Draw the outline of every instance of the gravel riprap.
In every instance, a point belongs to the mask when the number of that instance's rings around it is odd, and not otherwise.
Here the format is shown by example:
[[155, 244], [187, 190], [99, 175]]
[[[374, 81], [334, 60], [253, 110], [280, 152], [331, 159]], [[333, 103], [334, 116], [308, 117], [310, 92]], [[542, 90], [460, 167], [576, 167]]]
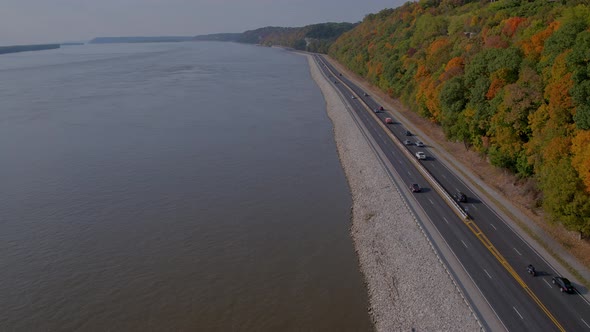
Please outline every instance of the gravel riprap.
[[312, 57], [308, 56], [310, 71], [325, 97], [328, 115], [333, 123], [335, 139], [341, 163], [346, 175], [353, 199], [351, 234], [368, 290], [370, 305], [369, 310], [377, 331], [475, 331], [481, 328], [472, 311], [465, 301], [417, 222], [398, 189], [392, 182], [346, 108], [340, 97], [332, 85], [322, 74]]

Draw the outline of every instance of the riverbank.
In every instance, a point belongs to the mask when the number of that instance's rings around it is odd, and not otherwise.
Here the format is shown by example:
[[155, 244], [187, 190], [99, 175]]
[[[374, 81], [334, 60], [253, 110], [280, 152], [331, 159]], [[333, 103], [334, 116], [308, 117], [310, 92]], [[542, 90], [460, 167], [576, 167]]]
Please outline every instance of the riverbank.
[[353, 201], [351, 234], [368, 290], [370, 305], [369, 311], [377, 331], [407, 330], [454, 330], [473, 331], [481, 329], [479, 324], [421, 229], [398, 189], [392, 182], [347, 109], [345, 104], [336, 91], [322, 74], [310, 55], [308, 57], [311, 75], [320, 88], [326, 100], [327, 113], [333, 123], [335, 139], [341, 163], [347, 177]]

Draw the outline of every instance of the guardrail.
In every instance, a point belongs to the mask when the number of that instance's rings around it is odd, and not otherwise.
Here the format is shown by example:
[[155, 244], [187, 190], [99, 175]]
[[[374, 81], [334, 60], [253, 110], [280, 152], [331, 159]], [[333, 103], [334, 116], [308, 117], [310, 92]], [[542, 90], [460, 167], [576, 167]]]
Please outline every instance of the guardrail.
[[357, 93], [335, 74], [333, 70], [321, 60], [328, 71], [332, 73], [333, 77], [337, 80], [341, 82], [341, 84], [349, 90], [351, 94], [357, 96], [357, 99], [361, 101], [366, 111], [370, 113], [371, 115], [391, 139], [395, 142], [405, 155], [414, 165], [418, 170], [426, 179], [441, 196], [457, 215], [464, 220], [469, 219], [469, 215], [461, 207], [430, 173], [402, 143], [373, 111], [365, 100], [356, 94]]

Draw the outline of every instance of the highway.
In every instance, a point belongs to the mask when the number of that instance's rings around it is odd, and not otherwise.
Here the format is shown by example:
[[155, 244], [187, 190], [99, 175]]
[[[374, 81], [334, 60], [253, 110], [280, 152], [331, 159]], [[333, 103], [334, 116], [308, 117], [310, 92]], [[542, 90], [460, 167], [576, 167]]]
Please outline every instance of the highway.
[[[582, 295], [561, 293], [559, 289], [551, 283], [552, 277], [558, 275], [555, 269], [509, 227], [507, 223], [436, 157], [435, 151], [428, 147], [418, 147], [414, 144], [404, 145], [404, 140], [417, 141], [417, 136], [406, 136], [406, 128], [388, 111], [377, 113], [372, 111], [380, 106], [369, 96], [364, 96], [364, 90], [339, 73], [332, 65], [321, 56], [314, 56], [324, 74], [347, 100], [351, 107], [406, 185], [402, 190], [407, 190], [411, 183], [417, 183], [423, 188], [422, 192], [413, 194], [414, 198], [443, 237], [505, 327], [511, 331], [590, 331], [590, 304]], [[459, 191], [466, 194], [468, 202], [460, 203], [460, 208], [468, 214], [470, 218], [464, 218], [458, 207], [426, 180], [430, 175], [449, 195]], [[533, 277], [526, 272], [527, 264], [533, 264], [540, 275]], [[428, 158], [419, 162], [412, 156], [419, 151], [425, 152]], [[386, 116], [395, 120], [393, 124], [384, 125]], [[418, 162], [428, 172], [424, 174], [417, 167]]]

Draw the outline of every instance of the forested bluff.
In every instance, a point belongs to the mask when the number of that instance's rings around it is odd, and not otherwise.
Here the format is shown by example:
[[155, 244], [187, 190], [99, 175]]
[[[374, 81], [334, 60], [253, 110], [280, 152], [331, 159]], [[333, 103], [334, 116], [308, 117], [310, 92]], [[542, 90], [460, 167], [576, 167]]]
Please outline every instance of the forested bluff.
[[325, 23], [314, 24], [301, 27], [265, 27], [246, 31], [242, 33], [223, 33], [194, 36], [193, 41], [230, 41], [243, 43], [258, 44], [268, 46], [274, 46], [274, 45], [292, 48], [298, 50], [321, 53], [327, 53], [330, 46], [335, 40], [345, 32], [354, 28], [356, 24], [344, 22], [340, 23], [329, 22]]
[[567, 229], [579, 232], [586, 237], [590, 236], [590, 7], [586, 1], [508, 0], [493, 1], [445, 0], [421, 0], [366, 16], [358, 26], [341, 36], [329, 49], [329, 54], [344, 65], [424, 117], [440, 125], [449, 140], [463, 142], [465, 146], [485, 155], [491, 164], [507, 169], [523, 179], [532, 179], [538, 192], [537, 204], [548, 213], [550, 221], [562, 223]]

